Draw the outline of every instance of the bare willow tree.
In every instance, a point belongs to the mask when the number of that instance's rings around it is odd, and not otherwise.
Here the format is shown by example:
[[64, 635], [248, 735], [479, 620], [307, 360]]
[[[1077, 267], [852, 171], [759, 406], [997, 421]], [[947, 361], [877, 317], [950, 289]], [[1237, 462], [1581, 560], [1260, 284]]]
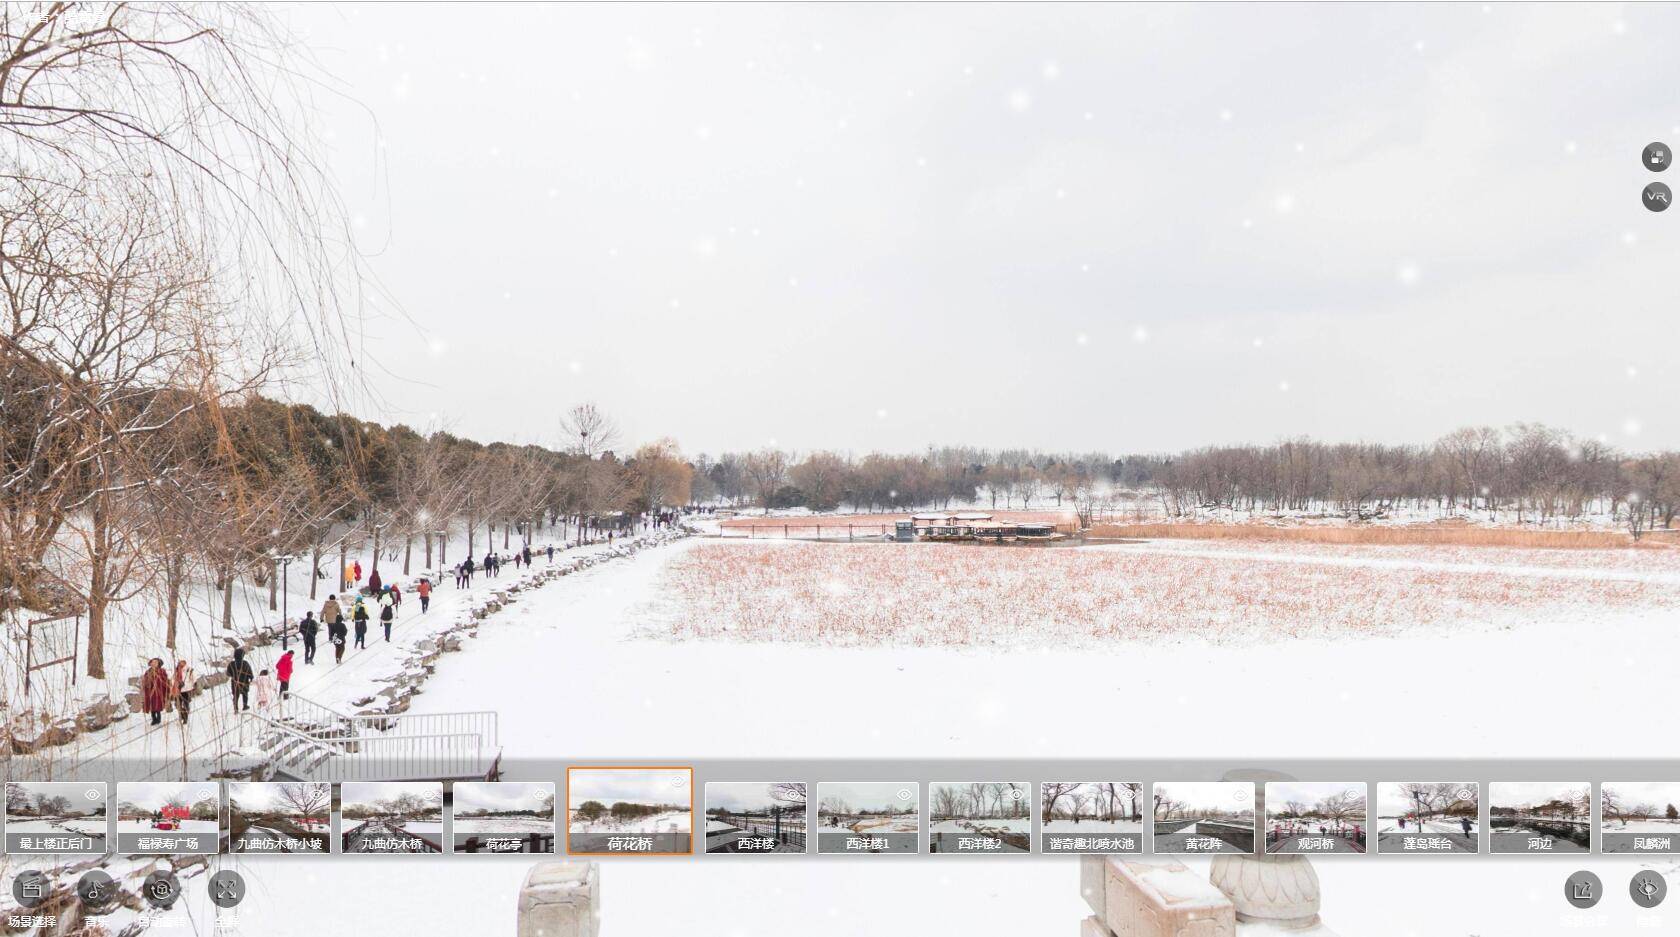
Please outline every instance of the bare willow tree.
[[[104, 611], [145, 581], [146, 536], [160, 518], [143, 496], [176, 470], [163, 439], [189, 413], [215, 414], [279, 377], [297, 377], [296, 360], [284, 351], [309, 348], [312, 387], [348, 390], [340, 347], [354, 347], [345, 313], [366, 299], [344, 213], [313, 153], [307, 120], [314, 87], [292, 43], [261, 7], [226, 5], [49, 2], [0, 5], [0, 312], [0, 386], [7, 420], [0, 493], [0, 601], [30, 608], [84, 610], [89, 618], [87, 672], [104, 677]], [[238, 515], [226, 527], [249, 535], [274, 519], [275, 499], [241, 492], [248, 473], [230, 472], [218, 499], [199, 506]], [[232, 461], [226, 429], [212, 439]]]

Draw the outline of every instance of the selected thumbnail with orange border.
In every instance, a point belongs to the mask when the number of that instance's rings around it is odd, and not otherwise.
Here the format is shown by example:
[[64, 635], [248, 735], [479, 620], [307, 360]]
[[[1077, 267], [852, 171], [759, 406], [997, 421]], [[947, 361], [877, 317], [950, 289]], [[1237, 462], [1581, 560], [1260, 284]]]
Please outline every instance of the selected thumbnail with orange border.
[[566, 853], [576, 856], [658, 855], [692, 855], [695, 796], [692, 766], [573, 766], [567, 768]]

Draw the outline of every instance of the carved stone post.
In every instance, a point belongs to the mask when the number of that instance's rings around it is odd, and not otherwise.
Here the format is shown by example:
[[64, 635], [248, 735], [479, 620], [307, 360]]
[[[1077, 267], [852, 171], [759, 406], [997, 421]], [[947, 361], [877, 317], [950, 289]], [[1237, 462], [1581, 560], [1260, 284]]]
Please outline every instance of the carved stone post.
[[518, 900], [517, 937], [597, 937], [599, 929], [599, 870], [594, 862], [542, 862], [533, 866], [521, 887]]
[[[1222, 854], [1214, 857], [1210, 873], [1211, 882], [1232, 901], [1238, 922], [1264, 922], [1287, 930], [1306, 930], [1319, 925], [1320, 891], [1318, 879], [1308, 858], [1299, 854], [1279, 855]], [[1257, 821], [1263, 825], [1266, 814], [1265, 785], [1267, 781], [1295, 780], [1282, 773], [1258, 770], [1229, 771], [1223, 779], [1229, 781], [1253, 781], [1256, 786], [1255, 810]]]

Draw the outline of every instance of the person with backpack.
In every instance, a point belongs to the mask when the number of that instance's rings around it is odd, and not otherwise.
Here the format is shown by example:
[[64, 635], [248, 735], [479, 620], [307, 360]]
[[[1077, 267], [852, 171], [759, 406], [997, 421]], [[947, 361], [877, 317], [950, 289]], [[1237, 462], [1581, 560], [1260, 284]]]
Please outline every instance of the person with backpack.
[[232, 659], [225, 670], [230, 680], [235, 712], [249, 709], [250, 703], [249, 695], [254, 676], [251, 666], [246, 660], [244, 649], [235, 649]]
[[316, 641], [320, 626], [313, 616], [313, 612], [307, 612], [304, 618], [299, 625], [299, 631], [304, 647], [304, 664], [312, 664], [316, 651]]
[[358, 598], [353, 611], [355, 642], [356, 647], [365, 649], [365, 642], [369, 619], [369, 615], [366, 605]]
[[391, 630], [394, 619], [394, 603], [387, 601], [382, 604], [380, 615], [385, 640], [388, 644], [391, 639]]
[[334, 645], [335, 663], [342, 663], [345, 648], [348, 642], [348, 631], [342, 615], [335, 617], [328, 626], [328, 633], [329, 641]]
[[422, 613], [425, 614], [429, 608], [429, 600], [431, 592], [431, 585], [428, 578], [422, 578], [417, 585], [416, 589], [420, 602]]
[[148, 667], [139, 681], [143, 710], [151, 716], [151, 725], [155, 726], [161, 724], [161, 714], [167, 703], [170, 686], [169, 676], [163, 669], [163, 662], [161, 658], [152, 658], [148, 663]]

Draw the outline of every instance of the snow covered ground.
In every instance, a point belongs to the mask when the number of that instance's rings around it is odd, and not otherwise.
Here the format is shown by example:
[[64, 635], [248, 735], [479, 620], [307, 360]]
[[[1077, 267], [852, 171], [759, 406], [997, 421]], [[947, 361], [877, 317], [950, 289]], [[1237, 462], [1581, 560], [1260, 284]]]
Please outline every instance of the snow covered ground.
[[[1264, 753], [1281, 757], [1321, 757], [1328, 737], [1342, 757], [1556, 757], [1558, 726], [1577, 725], [1582, 711], [1666, 712], [1673, 706], [1664, 681], [1647, 679], [1653, 662], [1680, 658], [1680, 633], [1667, 606], [1564, 604], [1517, 622], [1472, 622], [1443, 643], [1444, 623], [1420, 633], [1359, 634], [1218, 645], [1159, 637], [1116, 638], [1081, 648], [828, 646], [650, 638], [647, 624], [681, 608], [660, 591], [666, 565], [698, 545], [684, 542], [579, 573], [533, 592], [485, 625], [463, 653], [446, 656], [414, 712], [497, 708], [510, 772], [524, 759], [624, 756], [627, 739], [652, 759], [676, 754], [710, 757], [1194, 757], [1254, 751], [1253, 688], [1259, 674], [1362, 666], [1385, 659], [1461, 662], [1466, 680], [1433, 680], [1397, 705], [1393, 687], [1378, 680], [1344, 680], [1313, 696], [1311, 732], [1269, 733]], [[895, 932], [957, 927], [990, 936], [1074, 926], [1084, 914], [1073, 859], [954, 865], [937, 861], [895, 863], [889, 871], [844, 859], [778, 864], [773, 883], [757, 868], [699, 861], [679, 863], [605, 862], [604, 887], [637, 898], [611, 902], [603, 925], [622, 935], [666, 932], [676, 908], [739, 907], [731, 916], [675, 912], [687, 934], [774, 935], [796, 918], [807, 935], [852, 935], [857, 922], [836, 896], [837, 872], [848, 891], [904, 888], [962, 896], [962, 901], [895, 904]], [[1543, 935], [1585, 919], [1558, 898], [1562, 869], [1539, 859], [1482, 857], [1476, 860], [1318, 864], [1326, 920], [1350, 937]], [[264, 857], [242, 918], [262, 921], [261, 937], [305, 932], [305, 920], [280, 921], [260, 913], [336, 873], [322, 864]], [[432, 870], [405, 865], [403, 892], [470, 885], [489, 907], [511, 909], [523, 863], [438, 863]], [[770, 708], [750, 681], [714, 681], [705, 675], [742, 669], [800, 674], [807, 705]], [[1575, 675], [1568, 693], [1552, 692], [1552, 683], [1477, 679], [1488, 660], [1501, 660], [1500, 673], [1545, 672], [1557, 647], [1567, 647]], [[1571, 737], [1571, 756], [1623, 757], [1637, 740], [1606, 730]], [[1092, 733], [1087, 719], [1041, 719], [1047, 697], [1076, 713], [1126, 713], [1126, 733]], [[401, 933], [406, 913], [415, 934], [431, 933], [427, 903], [391, 901], [380, 930]], [[1630, 903], [1605, 901], [1589, 917], [1606, 932], [1632, 932], [1636, 912]], [[1575, 864], [1596, 870], [1608, 883], [1624, 881], [1639, 864], [1580, 856]], [[1360, 549], [1331, 563], [1375, 572], [1400, 558]], [[1396, 893], [1465, 894], [1446, 917], [1438, 902], [1393, 902]], [[1494, 604], [1523, 585], [1493, 562]], [[1579, 577], [1558, 559], [1522, 556], [1519, 566], [1565, 570], [1549, 582]], [[1501, 711], [1520, 704], [1523, 720], [1464, 720], [1463, 713]], [[870, 692], [840, 696], [821, 689], [853, 683], [867, 674]], [[539, 660], [547, 677], [538, 703], [528, 675]], [[611, 719], [554, 719], [566, 712], [611, 712]], [[1656, 573], [1642, 550], [1628, 572]], [[1244, 563], [1243, 551], [1218, 550], [1220, 562]], [[966, 692], [929, 694], [928, 685], [973, 687]], [[1452, 725], [1449, 733], [1417, 733], [1419, 724]], [[1146, 651], [1153, 664], [1143, 669], [1124, 665]], [[1135, 718], [1140, 706], [1173, 718]], [[370, 859], [357, 864], [374, 874], [387, 866]], [[806, 731], [814, 714], [824, 721], [823, 733]]]
[[1042, 829], [1045, 834], [1105, 835], [1118, 833], [1127, 834], [1142, 834], [1144, 822], [1131, 820], [1105, 821], [1093, 819], [1072, 820], [1068, 819], [1051, 819], [1043, 822]]
[[39, 819], [15, 819], [7, 818], [4, 829], [8, 833], [31, 834], [64, 834], [88, 836], [104, 836], [108, 833], [105, 818]]
[[[820, 814], [818, 821], [819, 829], [845, 829], [860, 833], [914, 833], [919, 831], [920, 827], [919, 815], [905, 815], [831, 818]], [[838, 821], [830, 823], [831, 819]]]
[[[160, 832], [151, 820], [117, 820], [116, 829], [118, 834], [151, 834]], [[187, 834], [214, 834], [218, 832], [218, 822], [214, 820], [190, 820], [181, 821], [179, 831], [169, 831]]]
[[569, 823], [569, 831], [579, 833], [654, 833], [687, 832], [691, 829], [692, 815], [685, 811], [677, 811], [620, 821], [607, 816], [590, 822], [573, 815]]
[[453, 823], [453, 832], [459, 834], [490, 834], [507, 835], [533, 833], [554, 833], [554, 821], [527, 817], [503, 817], [501, 818], [454, 818]]
[[1669, 835], [1680, 836], [1680, 820], [1663, 820], [1659, 819], [1639, 820], [1622, 820], [1606, 819], [1601, 826], [1605, 833], [1622, 833], [1656, 835]]
[[[415, 703], [416, 711], [498, 707], [512, 770], [521, 758], [622, 756], [626, 738], [652, 759], [677, 753], [709, 757], [1194, 757], [1255, 751], [1252, 689], [1259, 674], [1361, 667], [1384, 658], [1460, 662], [1466, 680], [1431, 680], [1427, 692], [1408, 692], [1401, 707], [1384, 681], [1347, 680], [1315, 693], [1311, 731], [1267, 736], [1266, 755], [1321, 758], [1324, 738], [1335, 738], [1340, 757], [1544, 757], [1557, 755], [1556, 725], [1575, 725], [1582, 711], [1667, 711], [1672, 705], [1662, 680], [1641, 680], [1652, 662], [1680, 656], [1680, 632], [1665, 605], [1560, 603], [1549, 611], [1500, 621], [1439, 622], [1422, 632], [1308, 637], [1220, 645], [1162, 637], [1117, 638], [1077, 649], [1031, 648], [993, 647], [824, 647], [802, 644], [649, 638], [680, 616], [681, 604], [663, 591], [665, 567], [703, 544], [688, 541], [580, 574], [532, 595], [516, 628], [486, 628], [464, 653], [452, 656]], [[1463, 863], [1386, 863], [1375, 873], [1353, 863], [1320, 863], [1325, 920], [1354, 937], [1430, 937], [1471, 933], [1517, 937], [1549, 933], [1570, 909], [1556, 896], [1560, 880], [1543, 861], [1481, 857], [1470, 874]], [[988, 881], [989, 862], [963, 868], [907, 863], [877, 887], [922, 886], [965, 896], [962, 913], [929, 912], [924, 926], [996, 935], [1068, 926], [1084, 915], [1073, 860], [1017, 862]], [[813, 935], [851, 935], [853, 923], [825, 896], [799, 912], [800, 902], [832, 889], [836, 870], [818, 863], [778, 865], [775, 885], [788, 903], [771, 899], [725, 921], [700, 914], [682, 916], [691, 934], [781, 933], [773, 907], [789, 908]], [[700, 863], [676, 871], [612, 862], [604, 869], [615, 889], [658, 885], [662, 900], [691, 892], [711, 902], [737, 893], [744, 902], [764, 881]], [[1506, 572], [1512, 568], [1558, 570], [1548, 583], [1577, 579], [1565, 551], [1497, 551], [1448, 559], [1476, 566], [1493, 588], [1485, 603], [1492, 610], [1531, 581]], [[1503, 672], [1544, 671], [1555, 647], [1568, 647], [1578, 675], [1567, 695], [1522, 682], [1473, 679], [1488, 660], [1504, 660]], [[707, 681], [706, 673], [800, 673], [810, 706], [766, 707], [751, 681]], [[1342, 552], [1324, 567], [1377, 574], [1398, 565], [1429, 575], [1457, 573], [1426, 566], [1428, 558], [1374, 548]], [[1040, 718], [1048, 697], [1070, 712], [1160, 712], [1173, 718], [1127, 718], [1126, 733], [1092, 733], [1086, 720]], [[1641, 550], [1605, 559], [1587, 553], [1581, 566], [1638, 576], [1670, 576], [1670, 561]], [[1428, 902], [1394, 904], [1391, 886], [1457, 893], [1471, 886], [1501, 900], [1455, 902], [1450, 919]], [[1571, 755], [1625, 758], [1628, 740], [1603, 731], [1571, 739]], [[517, 679], [534, 659], [551, 661], [555, 678], [538, 707]], [[607, 924], [635, 935], [668, 926], [615, 905]], [[847, 887], [868, 890], [877, 873], [854, 861], [843, 870]], [[1499, 710], [1521, 704], [1523, 720], [1464, 720], [1463, 713]], [[867, 674], [870, 693], [837, 695], [819, 688], [848, 684]], [[1601, 920], [1632, 926], [1630, 909], [1602, 903]], [[611, 711], [613, 719], [552, 720], [552, 712]], [[914, 932], [917, 911], [894, 907], [898, 933]], [[1222, 546], [1208, 562], [1241, 565], [1251, 558]], [[1633, 873], [1630, 863], [1597, 865], [1607, 882]], [[1305, 558], [1266, 566], [1283, 584]], [[1419, 735], [1415, 726], [1434, 720], [1455, 730]], [[1123, 665], [1144, 651], [1153, 661], [1147, 670]], [[967, 692], [928, 694], [929, 685], [973, 687]], [[650, 678], [627, 683], [618, 676], [627, 667]], [[823, 733], [806, 732], [814, 711], [825, 722]]]
[[[1265, 673], [1333, 672], [1382, 660], [1430, 660], [1434, 666], [1461, 664], [1467, 679], [1431, 681], [1428, 693], [1408, 693], [1405, 707], [1394, 705], [1393, 688], [1378, 680], [1344, 680], [1315, 692], [1314, 732], [1268, 735], [1265, 752], [1281, 758], [1323, 756], [1323, 738], [1336, 738], [1341, 757], [1471, 757], [1494, 751], [1513, 756], [1556, 755], [1555, 725], [1572, 725], [1584, 705], [1664, 711], [1671, 705], [1662, 681], [1641, 679], [1653, 662], [1680, 656], [1680, 630], [1663, 607], [1578, 607], [1499, 626], [1469, 625], [1444, 644], [1439, 628], [1412, 633], [1304, 637], [1227, 645], [1172, 638], [1113, 638], [1093, 647], [826, 647], [789, 643], [651, 639], [646, 622], [680, 614], [681, 604], [662, 592], [664, 567], [703, 546], [692, 539], [581, 573], [525, 597], [508, 625], [487, 628], [460, 654], [450, 656], [412, 707], [418, 712], [497, 708], [508, 762], [540, 757], [592, 757], [620, 754], [629, 738], [640, 752], [747, 758], [767, 755], [762, 739], [774, 739], [777, 757], [1058, 757], [1075, 753], [1090, 757], [1193, 757], [1254, 750], [1240, 695]], [[807, 732], [812, 709], [765, 706], [753, 681], [715, 681], [705, 675], [743, 670], [800, 674], [827, 729]], [[1497, 660], [1503, 673], [1546, 672], [1551, 648], [1569, 647], [1575, 675], [1569, 693], [1531, 692], [1521, 680], [1469, 679]], [[1053, 696], [1071, 712], [1129, 711], [1141, 702], [1175, 717], [1129, 720], [1127, 733], [1091, 733], [1083, 719], [1038, 719], [1042, 700]], [[1596, 733], [1570, 742], [1571, 754], [1581, 757], [1626, 756], [1626, 745], [1613, 733]], [[1508, 726], [1461, 718], [1463, 713], [1508, 707], [1520, 699], [1526, 718]], [[535, 706], [525, 677], [535, 659], [553, 679]], [[1452, 733], [1420, 736], [1414, 727], [1428, 717], [1455, 726]], [[831, 694], [819, 688], [847, 685], [867, 674], [869, 693]], [[612, 719], [554, 720], [553, 712], [612, 712]], [[1384, 558], [1360, 552], [1349, 558], [1379, 569]], [[973, 687], [963, 693], [928, 694], [927, 686]], [[1146, 651], [1149, 669], [1125, 665]], [[1499, 587], [1490, 606], [1517, 584]], [[623, 681], [625, 668], [644, 677]]]
[[1031, 820], [1024, 818], [1011, 818], [999, 819], [977, 818], [975, 819], [956, 819], [934, 820], [930, 822], [930, 832], [939, 833], [957, 833], [972, 832], [978, 830], [1031, 833]]

